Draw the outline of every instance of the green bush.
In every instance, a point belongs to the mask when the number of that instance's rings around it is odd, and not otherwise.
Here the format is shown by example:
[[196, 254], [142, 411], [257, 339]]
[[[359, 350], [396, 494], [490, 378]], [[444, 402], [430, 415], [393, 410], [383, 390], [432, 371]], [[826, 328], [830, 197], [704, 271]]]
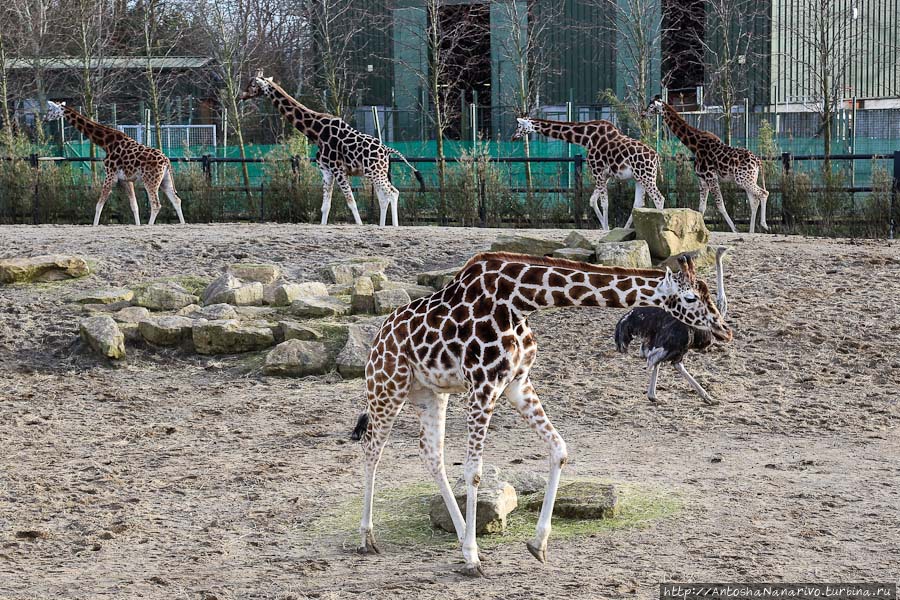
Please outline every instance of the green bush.
[[784, 223], [785, 227], [789, 232], [800, 233], [805, 230], [807, 222], [815, 211], [811, 189], [812, 185], [811, 179], [807, 173], [792, 171], [782, 177], [782, 191], [783, 197], [782, 204]]
[[873, 191], [864, 201], [862, 211], [864, 226], [863, 235], [870, 237], [887, 238], [890, 232], [891, 202], [893, 179], [888, 170], [873, 160], [872, 173], [872, 183]]
[[[322, 197], [322, 174], [307, 158], [309, 154], [309, 144], [306, 137], [296, 131], [292, 131], [290, 136], [267, 155], [264, 170], [268, 180], [264, 186], [261, 200], [264, 220], [298, 222], [319, 222]], [[337, 213], [336, 208], [346, 204], [336, 184], [332, 197], [332, 212]]]

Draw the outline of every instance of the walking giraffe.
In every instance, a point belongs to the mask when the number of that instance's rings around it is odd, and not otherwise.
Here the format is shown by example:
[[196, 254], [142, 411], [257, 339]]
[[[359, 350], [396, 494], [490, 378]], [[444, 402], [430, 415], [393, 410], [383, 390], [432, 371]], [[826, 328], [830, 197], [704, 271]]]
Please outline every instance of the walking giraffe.
[[148, 224], [153, 225], [161, 208], [158, 193], [161, 186], [174, 208], [181, 224], [185, 223], [179, 198], [175, 189], [171, 163], [162, 151], [141, 144], [120, 131], [98, 123], [62, 103], [47, 101], [48, 109], [44, 121], [58, 120], [65, 117], [72, 125], [105, 151], [107, 156], [103, 159], [106, 175], [96, 207], [93, 226], [98, 225], [102, 210], [115, 183], [120, 180], [125, 186], [136, 225], [140, 225], [139, 210], [133, 181], [142, 181], [150, 203], [151, 211]]
[[[564, 122], [525, 117], [517, 119], [518, 125], [512, 139], [517, 140], [528, 134], [537, 132], [549, 137], [562, 140], [585, 147], [588, 151], [587, 162], [596, 186], [589, 202], [597, 216], [603, 230], [608, 230], [608, 194], [607, 185], [612, 177], [622, 180], [635, 179], [635, 193], [634, 208], [644, 207], [644, 191], [649, 194], [657, 209], [663, 209], [665, 199], [657, 187], [656, 180], [660, 164], [659, 154], [644, 143], [622, 134], [611, 122], [603, 120], [583, 122]], [[630, 214], [625, 228], [631, 226], [632, 218]]]
[[372, 182], [380, 205], [380, 226], [385, 226], [388, 207], [392, 208], [392, 226], [398, 226], [398, 205], [399, 191], [389, 182], [390, 154], [398, 155], [413, 171], [423, 191], [424, 183], [420, 172], [412, 166], [400, 152], [385, 145], [377, 139], [354, 129], [340, 118], [311, 110], [293, 98], [270, 78], [264, 78], [261, 69], [251, 79], [245, 91], [238, 99], [245, 100], [265, 94], [288, 121], [318, 147], [316, 160], [323, 177], [323, 196], [321, 225], [327, 224], [330, 209], [333, 186], [336, 181], [358, 226], [362, 224], [350, 183], [350, 176], [364, 176]]
[[[641, 305], [661, 306], [681, 321], [727, 341], [732, 337], [710, 297], [707, 285], [696, 277], [691, 258], [681, 257], [681, 272], [628, 269], [516, 254], [485, 253], [474, 256], [445, 288], [395, 310], [387, 318], [376, 337], [366, 366], [367, 408], [360, 418], [351, 438], [362, 440], [365, 458], [365, 484], [359, 553], [380, 553], [374, 539], [372, 514], [375, 473], [379, 459], [396, 417], [407, 401], [415, 408], [421, 423], [419, 444], [426, 465], [438, 485], [462, 545], [466, 575], [483, 575], [475, 538], [477, 492], [482, 473], [482, 454], [488, 425], [496, 401], [502, 393], [550, 449], [550, 473], [535, 536], [526, 546], [534, 557], [545, 563], [550, 523], [562, 466], [567, 462], [567, 446], [546, 415], [528, 377], [538, 348], [527, 319], [533, 311], [546, 307], [585, 306], [623, 307]], [[464, 471], [467, 488], [466, 517], [462, 517], [446, 475], [442, 454], [448, 393], [466, 392], [468, 441]]]
[[[718, 180], [733, 181], [746, 192], [751, 211], [749, 232], [754, 234], [757, 211], [760, 210], [760, 225], [764, 230], [768, 230], [766, 219], [766, 205], [769, 193], [765, 188], [765, 174], [761, 160], [748, 150], [728, 146], [712, 133], [700, 130], [688, 124], [682, 116], [670, 105], [663, 101], [660, 96], [655, 96], [641, 116], [661, 114], [667, 126], [695, 156], [694, 170], [699, 179], [700, 199], [698, 210], [701, 214], [705, 213], [709, 191], [712, 190], [716, 201], [716, 205], [732, 232], [738, 231], [727, 212]], [[761, 176], [762, 186], [757, 185], [757, 179]]]

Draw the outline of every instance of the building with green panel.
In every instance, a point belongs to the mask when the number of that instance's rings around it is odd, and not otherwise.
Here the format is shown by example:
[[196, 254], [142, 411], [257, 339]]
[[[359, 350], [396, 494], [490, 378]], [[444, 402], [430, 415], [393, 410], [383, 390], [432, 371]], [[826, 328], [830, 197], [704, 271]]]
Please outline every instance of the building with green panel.
[[[440, 18], [453, 22], [472, 22], [474, 40], [459, 58], [466, 75], [452, 83], [456, 122], [448, 130], [448, 138], [467, 139], [473, 131], [470, 105], [477, 102], [476, 131], [490, 139], [506, 138], [515, 124], [514, 93], [518, 70], [501, 49], [513, 33], [549, 23], [543, 38], [550, 46], [536, 104], [550, 117], [584, 119], [610, 116], [609, 102], [602, 99], [603, 90], [611, 90], [620, 100], [627, 96], [648, 98], [664, 89], [685, 109], [726, 105], [723, 90], [731, 84], [734, 110], [743, 110], [746, 97], [752, 110], [771, 110], [776, 102], [782, 111], [814, 111], [826, 81], [839, 100], [857, 97], [872, 106], [892, 106], [882, 100], [900, 96], [900, 0], [520, 0], [446, 0], [438, 3]], [[374, 12], [384, 16], [384, 22], [367, 33], [358, 68], [365, 72], [358, 93], [357, 124], [365, 130], [374, 131], [373, 106], [387, 140], [431, 139], [434, 130], [428, 116], [433, 107], [424, 78], [432, 51], [427, 32], [430, 18], [426, 0], [362, 0]], [[645, 89], [634, 92], [635, 59], [629, 19], [644, 18], [639, 29], [647, 34], [649, 46], [649, 71]], [[828, 69], [823, 70], [817, 35], [833, 42]], [[512, 22], [504, 6], [514, 2], [520, 22]]]

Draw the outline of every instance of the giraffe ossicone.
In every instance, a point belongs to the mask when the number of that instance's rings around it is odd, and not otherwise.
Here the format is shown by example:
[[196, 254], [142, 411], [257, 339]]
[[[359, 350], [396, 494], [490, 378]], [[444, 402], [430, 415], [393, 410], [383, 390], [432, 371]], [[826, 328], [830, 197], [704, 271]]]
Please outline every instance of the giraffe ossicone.
[[341, 119], [335, 116], [311, 110], [292, 97], [270, 78], [265, 78], [260, 69], [250, 78], [247, 88], [237, 99], [244, 100], [264, 96], [268, 97], [285, 118], [317, 147], [316, 161], [323, 178], [323, 195], [321, 225], [327, 224], [330, 212], [333, 187], [336, 182], [343, 195], [357, 225], [363, 225], [351, 187], [351, 176], [363, 176], [371, 181], [380, 204], [380, 226], [385, 226], [387, 214], [390, 209], [393, 227], [399, 225], [398, 204], [399, 192], [389, 179], [390, 155], [397, 155], [412, 170], [420, 185], [420, 189], [424, 190], [424, 181], [420, 172], [398, 151], [383, 144], [380, 140], [358, 131]]
[[[634, 179], [635, 184], [634, 208], [644, 207], [644, 193], [651, 197], [657, 210], [664, 207], [665, 199], [657, 186], [656, 181], [661, 162], [657, 152], [642, 142], [622, 134], [611, 122], [603, 120], [579, 122], [569, 122], [545, 120], [526, 116], [517, 118], [517, 128], [511, 140], [517, 140], [531, 133], [538, 133], [585, 147], [587, 151], [587, 162], [596, 187], [590, 199], [590, 203], [604, 231], [609, 230], [608, 199], [607, 185], [612, 178], [623, 180]], [[633, 219], [630, 215], [624, 227], [629, 227]]]
[[181, 206], [181, 200], [176, 191], [171, 163], [162, 151], [143, 145], [116, 129], [98, 123], [62, 103], [47, 101], [48, 109], [43, 118], [46, 122], [65, 118], [77, 129], [107, 153], [103, 161], [106, 173], [99, 200], [96, 205], [93, 226], [98, 226], [102, 210], [112, 190], [113, 185], [120, 181], [125, 186], [136, 225], [140, 225], [139, 209], [134, 189], [134, 181], [141, 181], [145, 188], [151, 208], [148, 224], [153, 225], [161, 208], [159, 189], [163, 190], [173, 206], [181, 224], [185, 223]]
[[[679, 272], [599, 266], [565, 260], [504, 253], [485, 253], [474, 256], [444, 288], [395, 310], [386, 319], [376, 337], [365, 369], [367, 405], [351, 437], [361, 440], [364, 449], [365, 477], [359, 553], [380, 552], [374, 538], [372, 512], [376, 468], [396, 417], [407, 402], [415, 409], [421, 423], [419, 444], [424, 461], [439, 488], [461, 542], [466, 575], [483, 575], [475, 534], [477, 493], [482, 471], [482, 457], [488, 426], [496, 401], [503, 395], [550, 449], [550, 474], [534, 538], [526, 544], [530, 553], [542, 562], [546, 561], [551, 519], [561, 471], [568, 458], [567, 446], [546, 415], [529, 377], [538, 346], [526, 319], [538, 308], [572, 306], [620, 307], [646, 305], [662, 307], [682, 322], [706, 330], [719, 340], [731, 340], [731, 333], [712, 301], [705, 283], [698, 279], [691, 258], [682, 257]], [[446, 474], [443, 455], [446, 410], [450, 392], [467, 394], [467, 449], [464, 470], [467, 492], [465, 518], [458, 507]]]

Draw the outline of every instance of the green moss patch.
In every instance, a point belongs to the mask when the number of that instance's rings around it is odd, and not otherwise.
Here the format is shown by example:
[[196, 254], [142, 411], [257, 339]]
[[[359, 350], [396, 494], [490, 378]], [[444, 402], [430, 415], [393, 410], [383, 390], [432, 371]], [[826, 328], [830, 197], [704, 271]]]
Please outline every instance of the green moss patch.
[[[455, 535], [431, 528], [428, 513], [429, 500], [438, 490], [433, 484], [415, 484], [398, 488], [376, 489], [374, 508], [374, 532], [377, 540], [401, 546], [430, 545], [438, 546], [442, 545], [455, 546], [457, 542]], [[682, 505], [680, 498], [671, 492], [647, 485], [615, 482], [619, 500], [618, 515], [610, 519], [570, 519], [553, 516], [551, 539], [570, 539], [625, 529], [647, 527], [678, 512]], [[349, 544], [357, 543], [362, 497], [361, 490], [357, 497], [344, 501], [333, 510], [310, 523], [307, 529], [312, 536], [341, 536]], [[502, 544], [524, 542], [533, 537], [539, 513], [523, 509], [527, 497], [519, 497], [519, 507], [507, 516], [507, 530], [503, 533], [479, 537], [479, 545], [488, 548]]]

